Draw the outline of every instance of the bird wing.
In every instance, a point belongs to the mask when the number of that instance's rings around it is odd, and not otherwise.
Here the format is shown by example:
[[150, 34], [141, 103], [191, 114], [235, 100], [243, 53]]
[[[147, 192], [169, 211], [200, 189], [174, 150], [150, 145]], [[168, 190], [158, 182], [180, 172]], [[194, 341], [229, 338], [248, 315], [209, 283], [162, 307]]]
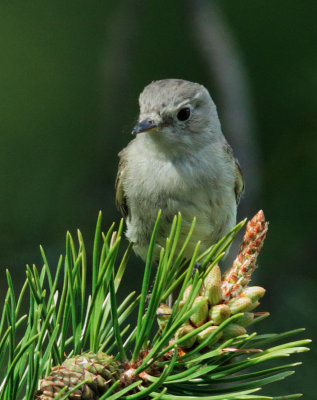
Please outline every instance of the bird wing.
[[125, 172], [126, 164], [125, 153], [125, 149], [118, 154], [120, 158], [119, 163], [117, 175], [115, 184], [116, 198], [115, 196], [117, 209], [121, 212], [122, 216], [125, 218], [128, 216], [129, 212], [126, 198], [123, 186], [123, 181]]
[[239, 204], [240, 200], [245, 188], [245, 184], [241, 168], [237, 159], [234, 159], [235, 163], [235, 186], [234, 190], [235, 192], [237, 205]]
[[239, 204], [240, 200], [245, 188], [245, 184], [242, 171], [240, 166], [238, 160], [234, 157], [232, 148], [231, 147], [228, 143], [226, 143], [224, 148], [226, 153], [229, 157], [234, 163], [235, 183], [234, 189], [236, 200], [237, 205]]

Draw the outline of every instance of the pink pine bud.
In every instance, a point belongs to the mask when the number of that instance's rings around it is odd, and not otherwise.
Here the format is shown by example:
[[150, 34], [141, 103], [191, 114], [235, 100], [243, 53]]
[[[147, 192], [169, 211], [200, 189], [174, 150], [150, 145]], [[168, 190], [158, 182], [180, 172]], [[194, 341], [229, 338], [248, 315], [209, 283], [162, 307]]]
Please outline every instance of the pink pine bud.
[[240, 294], [243, 289], [250, 281], [251, 275], [257, 266], [256, 263], [258, 255], [262, 247], [268, 228], [268, 224], [265, 220], [264, 214], [261, 209], [248, 223], [246, 227], [246, 230], [243, 241], [240, 247], [238, 255], [234, 261], [232, 266], [223, 279], [222, 287], [224, 298], [227, 300]]

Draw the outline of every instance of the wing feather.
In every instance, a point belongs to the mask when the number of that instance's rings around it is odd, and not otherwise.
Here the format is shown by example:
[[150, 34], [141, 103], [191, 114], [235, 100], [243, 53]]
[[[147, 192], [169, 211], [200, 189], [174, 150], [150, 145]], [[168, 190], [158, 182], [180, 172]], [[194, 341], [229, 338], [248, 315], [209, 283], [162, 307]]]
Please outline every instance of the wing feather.
[[242, 171], [238, 161], [234, 156], [233, 153], [231, 146], [227, 142], [224, 147], [225, 152], [226, 152], [230, 159], [234, 162], [235, 166], [234, 165], [235, 171], [234, 169], [235, 177], [235, 183], [234, 190], [236, 198], [236, 202], [238, 206], [240, 200], [245, 188], [245, 184]]
[[123, 149], [119, 154], [120, 159], [119, 162], [118, 171], [115, 184], [116, 197], [115, 195], [117, 209], [119, 210], [124, 218], [127, 218], [129, 213], [128, 205], [127, 204], [127, 200], [124, 191], [123, 182], [125, 171], [126, 166], [125, 153]]
[[235, 189], [234, 187], [235, 192], [237, 205], [238, 205], [245, 189], [245, 184], [242, 171], [237, 159], [235, 159], [235, 178], [236, 176], [235, 185]]

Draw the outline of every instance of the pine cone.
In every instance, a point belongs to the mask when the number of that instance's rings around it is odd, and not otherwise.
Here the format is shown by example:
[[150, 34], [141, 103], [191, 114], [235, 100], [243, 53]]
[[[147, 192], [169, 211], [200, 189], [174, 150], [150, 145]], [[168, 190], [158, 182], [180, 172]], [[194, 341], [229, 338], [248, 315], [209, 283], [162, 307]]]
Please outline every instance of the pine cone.
[[68, 396], [67, 399], [72, 400], [93, 400], [97, 399], [108, 390], [113, 383], [119, 379], [119, 365], [113, 358], [103, 353], [91, 354], [93, 353], [84, 353], [84, 354], [67, 359], [59, 366], [53, 367], [50, 375], [42, 379], [40, 383], [40, 389], [34, 397], [39, 400], [53, 400], [61, 390], [65, 387], [70, 390], [83, 381], [88, 380], [88, 382], [82, 385]]

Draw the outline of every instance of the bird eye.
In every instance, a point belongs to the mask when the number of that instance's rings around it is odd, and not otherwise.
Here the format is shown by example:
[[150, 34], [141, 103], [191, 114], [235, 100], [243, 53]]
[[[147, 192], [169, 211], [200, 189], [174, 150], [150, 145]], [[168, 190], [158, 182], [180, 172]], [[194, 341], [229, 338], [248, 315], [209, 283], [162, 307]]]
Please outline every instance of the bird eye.
[[190, 114], [191, 112], [189, 107], [184, 107], [186, 108], [182, 108], [178, 113], [177, 116], [178, 120], [183, 121], [187, 120], [190, 116]]

